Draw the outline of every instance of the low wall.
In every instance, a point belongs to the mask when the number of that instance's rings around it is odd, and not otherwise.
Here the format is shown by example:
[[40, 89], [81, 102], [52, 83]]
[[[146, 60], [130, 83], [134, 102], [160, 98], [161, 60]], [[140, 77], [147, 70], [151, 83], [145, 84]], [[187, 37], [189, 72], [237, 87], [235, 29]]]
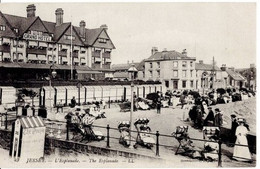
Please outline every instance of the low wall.
[[[153, 156], [144, 155], [130, 152], [117, 150], [115, 149], [99, 147], [76, 142], [68, 141], [45, 137], [45, 154], [50, 154], [55, 152], [55, 148], [58, 148], [66, 150], [73, 150], [77, 152], [84, 153], [96, 154], [104, 156], [120, 156], [128, 158], [143, 158], [141, 159], [148, 158], [154, 160], [161, 160], [161, 158]], [[11, 131], [0, 129], [0, 148], [7, 149], [9, 150], [10, 148]]]

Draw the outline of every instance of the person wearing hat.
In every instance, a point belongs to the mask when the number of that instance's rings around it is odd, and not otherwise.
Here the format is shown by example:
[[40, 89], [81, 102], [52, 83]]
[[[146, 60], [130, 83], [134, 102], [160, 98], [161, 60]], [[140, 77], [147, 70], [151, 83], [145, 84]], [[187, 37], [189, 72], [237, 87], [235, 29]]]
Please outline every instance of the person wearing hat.
[[220, 127], [221, 125], [222, 127], [223, 121], [222, 115], [223, 116], [219, 108], [216, 108], [215, 110], [215, 114], [214, 119], [215, 117], [214, 122], [214, 126]]
[[[204, 121], [204, 126], [213, 126], [215, 119], [214, 113], [212, 109], [212, 107], [208, 107], [208, 114]], [[211, 123], [208, 122], [211, 121]]]
[[241, 118], [238, 118], [237, 123], [238, 121], [239, 126], [237, 127], [236, 132], [235, 134], [237, 139], [236, 140], [234, 148], [233, 157], [233, 159], [240, 161], [245, 161], [249, 162], [252, 161], [251, 154], [248, 147], [248, 141], [247, 139], [248, 129], [245, 125], [245, 119]]
[[235, 132], [236, 134], [236, 130], [238, 126], [238, 122], [237, 121], [236, 116], [237, 115], [233, 114], [231, 116], [231, 121], [232, 121], [231, 125], [230, 136], [230, 141], [231, 145], [229, 146], [233, 147], [234, 146], [233, 143], [235, 143], [236, 139]]

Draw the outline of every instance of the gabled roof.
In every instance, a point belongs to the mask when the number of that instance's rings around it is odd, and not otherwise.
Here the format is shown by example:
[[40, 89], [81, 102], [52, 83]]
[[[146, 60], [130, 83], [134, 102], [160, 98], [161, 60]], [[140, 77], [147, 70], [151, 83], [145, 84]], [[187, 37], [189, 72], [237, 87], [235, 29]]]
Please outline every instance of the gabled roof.
[[[195, 69], [198, 70], [204, 70], [209, 71], [213, 70], [213, 65], [211, 64], [197, 63], [195, 63]], [[214, 65], [214, 70], [217, 71], [221, 71], [221, 69], [219, 67], [215, 66]]]
[[230, 69], [226, 69], [226, 71], [230, 77], [231, 76], [234, 80], [239, 81], [245, 81], [245, 79], [241, 74], [234, 71]]
[[186, 55], [180, 53], [174, 50], [173, 51], [169, 51], [157, 52], [151, 56], [147, 59], [144, 61], [155, 61], [170, 60], [175, 60], [182, 59], [187, 60], [185, 59], [190, 60], [195, 60], [195, 58], [189, 57]]
[[114, 68], [115, 71], [120, 70], [127, 70], [132, 66], [130, 65], [134, 64], [136, 68], [138, 67], [139, 63], [129, 63], [125, 64], [114, 64], [111, 66], [113, 70]]
[[[53, 33], [54, 35], [53, 39], [54, 41], [58, 41], [62, 35], [63, 35], [70, 25], [72, 23], [64, 23], [59, 26], [56, 26], [56, 23], [47, 21], [42, 21], [39, 16], [35, 17], [24, 17], [7, 14], [2, 14], [1, 11], [0, 12], [4, 17], [9, 25], [14, 34], [13, 36], [16, 34], [13, 29], [16, 28], [19, 30], [19, 36], [22, 36], [24, 32], [30, 28], [34, 22], [38, 19], [42, 22], [44, 27], [46, 28], [49, 33]], [[94, 29], [85, 29], [85, 40], [84, 42], [82, 38], [79, 39], [87, 46], [93, 46], [93, 45], [96, 41], [103, 30], [109, 38], [105, 28], [98, 28]], [[79, 34], [79, 27], [73, 26], [73, 28], [78, 36], [80, 37]], [[111, 44], [110, 44], [114, 50], [115, 47], [110, 38], [109, 37]]]
[[136, 67], [138, 71], [141, 71], [145, 69], [144, 67], [145, 63], [145, 60], [142, 60], [138, 65], [137, 67]]
[[38, 17], [23, 17], [6, 14], [3, 14], [4, 16], [8, 21], [12, 27], [12, 28], [16, 28], [20, 31], [19, 32], [20, 37], [32, 24], [37, 18]]

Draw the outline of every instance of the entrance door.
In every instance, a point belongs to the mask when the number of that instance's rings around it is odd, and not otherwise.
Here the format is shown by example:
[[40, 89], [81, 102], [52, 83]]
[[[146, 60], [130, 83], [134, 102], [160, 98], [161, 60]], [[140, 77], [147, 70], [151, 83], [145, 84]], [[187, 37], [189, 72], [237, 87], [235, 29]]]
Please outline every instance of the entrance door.
[[173, 89], [178, 89], [178, 82], [179, 81], [175, 80], [173, 82]]

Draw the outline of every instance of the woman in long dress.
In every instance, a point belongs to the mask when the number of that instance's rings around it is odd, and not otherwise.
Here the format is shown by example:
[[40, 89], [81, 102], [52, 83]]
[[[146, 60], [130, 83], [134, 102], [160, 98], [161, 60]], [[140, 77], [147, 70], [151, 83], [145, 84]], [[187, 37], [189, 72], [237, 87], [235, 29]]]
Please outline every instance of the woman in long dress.
[[236, 132], [235, 134], [237, 138], [235, 144], [236, 144], [234, 148], [233, 159], [235, 159], [239, 161], [251, 161], [251, 154], [249, 150], [248, 145], [247, 137], [246, 137], [248, 132], [248, 128], [245, 127], [245, 123], [244, 119], [238, 119], [239, 126], [237, 127]]

